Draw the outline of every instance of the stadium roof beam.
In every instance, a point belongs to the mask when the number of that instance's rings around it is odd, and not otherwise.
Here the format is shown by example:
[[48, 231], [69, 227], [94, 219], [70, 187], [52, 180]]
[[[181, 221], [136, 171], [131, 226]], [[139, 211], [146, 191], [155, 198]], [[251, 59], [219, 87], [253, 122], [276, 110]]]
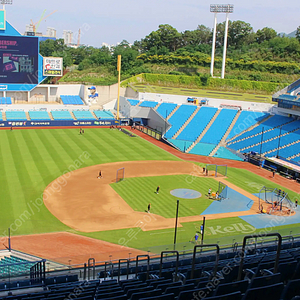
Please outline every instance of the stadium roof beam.
[[225, 74], [225, 69], [226, 55], [227, 47], [228, 27], [228, 21], [229, 19], [228, 14], [233, 12], [234, 5], [230, 4], [225, 5], [221, 4], [211, 4], [210, 7], [210, 12], [213, 12], [215, 15], [214, 19], [214, 23], [213, 40], [212, 45], [211, 66], [210, 73], [213, 78], [214, 62], [215, 51], [216, 39], [217, 15], [219, 13], [226, 13], [226, 21], [225, 26], [224, 43], [223, 54], [222, 67], [221, 78], [224, 78]]

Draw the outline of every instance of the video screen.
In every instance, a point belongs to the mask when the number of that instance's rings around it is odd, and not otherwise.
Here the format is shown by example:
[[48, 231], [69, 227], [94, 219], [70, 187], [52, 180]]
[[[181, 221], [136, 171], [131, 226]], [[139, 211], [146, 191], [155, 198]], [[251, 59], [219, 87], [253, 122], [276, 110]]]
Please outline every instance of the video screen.
[[5, 83], [9, 84], [38, 84], [38, 38], [34, 37], [26, 37], [0, 36], [0, 83], [5, 84]]

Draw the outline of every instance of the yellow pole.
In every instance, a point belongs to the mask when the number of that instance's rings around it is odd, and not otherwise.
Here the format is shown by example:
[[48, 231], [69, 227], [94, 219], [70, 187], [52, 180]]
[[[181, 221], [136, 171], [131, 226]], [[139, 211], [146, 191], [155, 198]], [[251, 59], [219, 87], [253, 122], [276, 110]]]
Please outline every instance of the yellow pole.
[[117, 69], [118, 73], [118, 91], [117, 106], [117, 120], [119, 120], [119, 109], [120, 93], [120, 86], [121, 70], [121, 55], [118, 55]]

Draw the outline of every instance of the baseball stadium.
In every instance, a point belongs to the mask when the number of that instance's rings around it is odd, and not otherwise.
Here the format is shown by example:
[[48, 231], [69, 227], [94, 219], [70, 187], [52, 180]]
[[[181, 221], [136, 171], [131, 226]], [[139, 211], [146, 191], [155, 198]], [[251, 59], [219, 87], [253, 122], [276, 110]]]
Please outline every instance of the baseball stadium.
[[0, 206], [0, 234], [0, 299], [170, 299], [291, 299], [300, 292], [300, 211], [298, 207], [300, 172], [300, 111], [300, 78], [272, 96], [272, 103], [259, 102], [259, 96], [248, 95], [249, 101], [242, 101], [243, 95], [217, 92], [208, 97], [191, 97], [192, 89], [183, 95], [167, 94], [141, 84], [131, 87], [112, 87], [113, 99], [102, 99], [107, 93], [104, 87], [75, 84], [42, 84], [47, 75], [61, 74], [61, 59], [40, 56], [38, 38], [22, 36], [7, 20], [5, 29], [0, 31], [1, 78], [0, 93]]

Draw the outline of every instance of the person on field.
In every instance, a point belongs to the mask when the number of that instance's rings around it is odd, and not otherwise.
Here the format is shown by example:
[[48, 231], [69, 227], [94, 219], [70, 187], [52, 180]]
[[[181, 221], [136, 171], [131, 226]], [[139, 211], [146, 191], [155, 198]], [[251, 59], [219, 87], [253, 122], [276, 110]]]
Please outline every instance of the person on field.
[[151, 205], [151, 203], [148, 204], [148, 208], [147, 212], [150, 213]]
[[156, 190], [156, 194], [159, 194], [160, 186], [158, 186]]
[[212, 197], [211, 196], [211, 192], [212, 192], [211, 188], [209, 188], [208, 193], [208, 198]]

